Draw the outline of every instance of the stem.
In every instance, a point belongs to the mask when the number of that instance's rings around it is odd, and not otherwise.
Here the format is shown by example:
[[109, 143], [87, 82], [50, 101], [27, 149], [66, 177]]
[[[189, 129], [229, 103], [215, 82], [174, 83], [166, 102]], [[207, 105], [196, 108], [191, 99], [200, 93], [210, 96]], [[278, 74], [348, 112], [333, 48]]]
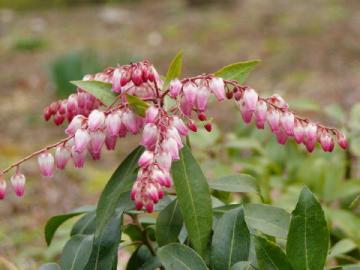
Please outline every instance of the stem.
[[153, 256], [156, 256], [156, 252], [154, 246], [152, 245], [152, 241], [150, 240], [147, 232], [143, 227], [139, 220], [137, 215], [130, 215], [134, 222], [140, 229], [143, 236], [143, 244], [144, 244], [148, 247], [150, 251]]

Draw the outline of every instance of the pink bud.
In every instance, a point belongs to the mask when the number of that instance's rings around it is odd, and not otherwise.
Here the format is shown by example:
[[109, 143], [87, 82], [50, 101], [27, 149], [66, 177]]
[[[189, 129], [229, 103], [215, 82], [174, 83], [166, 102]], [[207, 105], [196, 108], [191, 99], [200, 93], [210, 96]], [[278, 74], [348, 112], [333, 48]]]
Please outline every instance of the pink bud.
[[183, 90], [184, 95], [186, 102], [192, 106], [195, 104], [197, 91], [197, 86], [195, 84], [191, 83], [188, 83], [184, 85]]
[[147, 150], [145, 151], [144, 151], [142, 155], [141, 155], [139, 159], [138, 164], [141, 167], [146, 167], [150, 165], [153, 161], [154, 160], [154, 156], [153, 152]]
[[268, 111], [267, 117], [268, 123], [273, 133], [279, 130], [280, 122], [280, 115], [279, 111], [275, 109], [270, 109], [272, 110]]
[[79, 92], [77, 93], [78, 97], [77, 99], [78, 105], [78, 107], [82, 109], [86, 107], [87, 98], [87, 94], [84, 92]]
[[92, 155], [93, 153], [98, 154], [100, 153], [105, 141], [105, 135], [104, 131], [98, 130], [90, 133], [90, 136], [89, 151]]
[[180, 101], [180, 106], [181, 112], [185, 115], [190, 117], [191, 116], [192, 108], [192, 104], [188, 102], [185, 98], [182, 98]]
[[337, 133], [337, 141], [340, 147], [344, 149], [347, 149], [348, 145], [348, 142], [344, 134], [339, 131]]
[[257, 103], [258, 101], [258, 95], [255, 90], [250, 88], [245, 90], [243, 95], [244, 105], [245, 107], [248, 111], [255, 112]]
[[199, 114], [198, 112], [198, 119], [201, 121], [206, 121], [207, 119], [207, 117], [205, 113], [204, 112], [200, 112]]
[[179, 117], [175, 116], [173, 118], [173, 124], [178, 131], [182, 136], [187, 136], [188, 134], [188, 129], [186, 125], [184, 123]]
[[294, 124], [295, 119], [293, 113], [286, 111], [281, 114], [280, 121], [283, 128], [287, 135], [292, 136], [294, 132]]
[[85, 161], [86, 153], [85, 151], [81, 152], [79, 152], [77, 151], [75, 146], [74, 145], [71, 149], [71, 154], [74, 164], [75, 168], [83, 168]]
[[156, 143], [158, 134], [158, 129], [156, 125], [149, 123], [147, 124], [146, 124], [143, 130], [143, 133], [142, 138], [140, 144], [144, 146], [148, 149], [150, 148]]
[[167, 131], [167, 137], [172, 138], [176, 141], [179, 148], [180, 150], [183, 146], [183, 145], [180, 134], [179, 133], [175, 127], [169, 127]]
[[107, 115], [105, 122], [106, 127], [108, 132], [111, 136], [117, 136], [119, 133], [121, 126], [121, 116], [120, 112], [117, 111]]
[[182, 86], [182, 84], [179, 79], [175, 79], [170, 82], [169, 91], [169, 96], [173, 98], [176, 98], [179, 94], [181, 90]]
[[42, 152], [38, 157], [38, 162], [40, 170], [43, 176], [47, 177], [51, 177], [53, 176], [54, 166], [54, 158], [52, 154], [48, 152]]
[[74, 140], [75, 146], [77, 152], [83, 152], [87, 147], [91, 139], [88, 131], [84, 129], [78, 129], [75, 134]]
[[213, 94], [214, 94], [218, 101], [221, 101], [225, 99], [225, 87], [224, 82], [222, 78], [212, 78], [209, 82], [209, 87]]
[[138, 128], [136, 116], [132, 111], [127, 111], [122, 114], [122, 121], [127, 129], [128, 130], [133, 134], [135, 134], [138, 132]]
[[265, 101], [263, 100], [259, 100], [257, 103], [255, 114], [256, 124], [257, 128], [262, 129], [264, 129], [264, 125], [266, 121], [267, 117], [267, 105]]
[[251, 122], [253, 113], [252, 111], [248, 110], [244, 103], [240, 100], [238, 103], [243, 120], [246, 124], [249, 124]]
[[66, 134], [70, 136], [74, 135], [79, 128], [81, 128], [84, 118], [82, 115], [78, 115], [74, 117], [68, 126], [65, 131]]
[[132, 80], [134, 84], [134, 85], [139, 86], [143, 82], [142, 79], [142, 73], [141, 68], [137, 67], [132, 71], [131, 81]]
[[145, 116], [145, 123], [154, 123], [154, 122], [157, 117], [159, 113], [159, 109], [158, 108], [154, 106], [150, 106], [146, 111]]
[[55, 163], [57, 168], [63, 170], [66, 166], [71, 157], [71, 153], [70, 152], [66, 147], [62, 146], [58, 146], [56, 149], [55, 154]]
[[172, 158], [169, 152], [162, 151], [161, 153], [156, 156], [156, 161], [158, 165], [162, 170], [166, 171], [170, 171], [172, 160]]
[[163, 151], [168, 152], [169, 152], [173, 160], [179, 160], [179, 149], [176, 141], [172, 138], [166, 138], [162, 143], [162, 147]]
[[15, 175], [11, 177], [11, 179], [10, 180], [14, 189], [15, 193], [18, 197], [22, 197], [24, 194], [25, 189], [25, 185], [26, 179], [24, 175], [17, 171]]
[[7, 185], [5, 180], [2, 175], [1, 177], [0, 175], [0, 200], [3, 200], [5, 198], [6, 194], [6, 189]]
[[159, 169], [155, 169], [152, 171], [151, 178], [153, 179], [158, 183], [163, 186], [167, 187], [171, 187], [172, 184], [170, 176], [168, 173], [165, 173]]
[[283, 109], [287, 110], [289, 106], [288, 107], [288, 103], [280, 96], [281, 95], [275, 94], [269, 98], [269, 102], [270, 102], [280, 108]]
[[213, 131], [212, 130], [212, 124], [210, 123], [208, 123], [204, 125], [204, 128], [209, 132]]
[[149, 201], [145, 206], [146, 210], [148, 213], [152, 213], [154, 209], [154, 205], [152, 201]]
[[197, 132], [197, 126], [195, 122], [194, 121], [190, 119], [187, 124], [188, 127], [191, 131], [196, 132]]
[[210, 93], [207, 88], [203, 86], [198, 89], [196, 99], [196, 104], [198, 111], [202, 112], [206, 110], [208, 99]]
[[120, 82], [121, 86], [125, 86], [131, 79], [131, 72], [130, 74], [129, 70], [122, 70], [121, 73], [121, 77]]
[[315, 149], [316, 143], [316, 141], [306, 140], [305, 142], [304, 140], [304, 144], [306, 147], [307, 151], [311, 153]]
[[121, 84], [120, 82], [122, 74], [120, 69], [118, 68], [114, 70], [112, 80], [112, 87], [113, 91], [117, 93], [121, 93]]
[[322, 149], [326, 152], [332, 152], [334, 147], [334, 141], [332, 136], [326, 130], [321, 133], [320, 138], [319, 138]]
[[309, 141], [316, 141], [317, 137], [317, 125], [313, 124], [315, 123], [310, 122], [306, 124], [305, 128], [305, 132], [306, 140]]
[[296, 143], [298, 143], [299, 144], [303, 142], [304, 138], [304, 132], [305, 134], [304, 128], [301, 121], [297, 120], [295, 121], [294, 132], [294, 136]]
[[104, 127], [105, 121], [105, 116], [104, 112], [97, 110], [93, 110], [90, 114], [88, 120], [88, 127], [89, 131], [95, 131]]
[[285, 144], [287, 140], [288, 136], [286, 132], [282, 129], [281, 128], [275, 132], [276, 137], [277, 135], [277, 140], [279, 144]]
[[116, 145], [117, 140], [117, 136], [111, 136], [108, 132], [106, 133], [105, 142], [106, 148], [109, 150], [114, 150]]
[[76, 114], [78, 109], [77, 96], [76, 94], [71, 94], [73, 95], [70, 95], [67, 101], [67, 112], [70, 114], [74, 115]]

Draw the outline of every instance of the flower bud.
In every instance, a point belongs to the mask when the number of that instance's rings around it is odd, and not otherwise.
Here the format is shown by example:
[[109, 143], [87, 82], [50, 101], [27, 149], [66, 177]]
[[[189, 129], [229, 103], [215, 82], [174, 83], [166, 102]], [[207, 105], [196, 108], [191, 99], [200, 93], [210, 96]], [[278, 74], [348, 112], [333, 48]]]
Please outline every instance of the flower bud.
[[15, 192], [15, 193], [18, 197], [22, 197], [24, 194], [25, 188], [25, 184], [26, 180], [25, 176], [18, 171], [17, 171], [15, 175], [11, 177], [11, 179], [10, 180]]
[[281, 95], [275, 94], [269, 98], [268, 101], [273, 104], [282, 109], [287, 110], [289, 106], [288, 107], [288, 103], [280, 96]]
[[43, 176], [47, 177], [51, 177], [53, 176], [54, 166], [54, 158], [52, 154], [48, 152], [42, 152], [38, 157], [38, 162], [40, 170]]
[[141, 68], [137, 67], [134, 70], [133, 68], [131, 79], [133, 81], [134, 85], [139, 86], [141, 85], [143, 81], [142, 80], [142, 73]]
[[156, 125], [149, 123], [150, 124], [146, 124], [143, 130], [143, 133], [142, 138], [140, 144], [147, 148], [148, 149], [150, 148], [156, 143], [158, 134], [158, 129]]
[[182, 98], [180, 101], [180, 106], [181, 112], [185, 115], [189, 117], [191, 116], [192, 108], [192, 104], [188, 102], [185, 98]]
[[214, 94], [218, 101], [221, 101], [225, 99], [225, 87], [223, 79], [221, 78], [213, 77], [209, 82], [209, 87], [213, 94]]
[[179, 94], [181, 90], [182, 86], [182, 84], [179, 79], [175, 79], [170, 82], [169, 91], [169, 96], [173, 98], [176, 98]]
[[275, 132], [279, 130], [280, 122], [280, 115], [279, 111], [275, 109], [271, 109], [267, 114], [267, 120], [271, 130], [273, 131], [271, 132]]
[[207, 88], [203, 86], [204, 87], [199, 88], [197, 92], [196, 99], [196, 103], [198, 111], [202, 112], [206, 110], [207, 106], [208, 98], [210, 94], [210, 93]]
[[79, 128], [81, 128], [84, 118], [82, 115], [78, 115], [74, 117], [68, 126], [65, 131], [66, 134], [70, 136], [74, 135]]
[[212, 124], [210, 123], [208, 123], [204, 125], [204, 128], [209, 132], [213, 131], [212, 130]]
[[184, 85], [183, 90], [184, 95], [186, 103], [187, 103], [192, 106], [195, 104], [197, 91], [197, 86], [195, 84], [191, 83], [188, 83]]
[[147, 151], [144, 151], [142, 155], [140, 157], [138, 161], [139, 168], [140, 167], [146, 167], [148, 166], [153, 162], [154, 158], [154, 153], [150, 151], [146, 150]]
[[106, 128], [108, 133], [112, 136], [117, 136], [119, 133], [121, 126], [121, 117], [120, 112], [117, 111], [107, 115], [105, 122]]
[[122, 121], [127, 129], [129, 131], [133, 134], [135, 134], [138, 132], [138, 128], [136, 116], [132, 111], [127, 111], [122, 114]]
[[85, 161], [86, 153], [85, 151], [81, 152], [79, 152], [76, 150], [76, 146], [73, 146], [71, 149], [71, 154], [74, 164], [75, 168], [83, 168]]
[[166, 138], [162, 143], [162, 148], [165, 152], [169, 152], [173, 160], [179, 160], [179, 149], [176, 141], [172, 138]]
[[67, 100], [67, 110], [68, 114], [73, 115], [75, 115], [77, 113], [78, 109], [77, 96], [76, 94], [72, 94], [72, 96], [71, 94]]
[[162, 151], [161, 153], [156, 156], [156, 161], [159, 167], [163, 170], [169, 172], [171, 167], [172, 162], [172, 158], [169, 152]]
[[154, 123], [154, 122], [157, 117], [159, 113], [159, 109], [158, 108], [154, 106], [150, 106], [146, 111], [145, 116], [145, 123]]
[[62, 146], [58, 146], [55, 151], [55, 163], [57, 168], [63, 170], [66, 166], [71, 157], [71, 153], [70, 152], [66, 147]]
[[301, 121], [299, 120], [295, 120], [294, 133], [294, 137], [297, 144], [299, 144], [303, 142], [304, 138], [304, 133], [305, 133], [303, 125]]
[[337, 141], [340, 147], [344, 149], [346, 149], [348, 146], [348, 142], [344, 134], [339, 131], [337, 133]]
[[294, 132], [294, 123], [295, 119], [293, 113], [286, 111], [281, 114], [280, 121], [283, 128], [287, 135], [292, 136]]
[[332, 136], [325, 130], [321, 133], [319, 140], [322, 148], [325, 152], [332, 152], [334, 147], [334, 141]]
[[6, 189], [7, 185], [5, 180], [1, 174], [0, 177], [0, 200], [3, 200], [5, 198], [6, 194]]
[[249, 88], [251, 89], [247, 89], [244, 91], [243, 98], [245, 107], [248, 111], [255, 112], [257, 103], [258, 101], [258, 96], [257, 92], [253, 89]]
[[247, 124], [249, 124], [251, 122], [253, 113], [252, 111], [248, 110], [243, 101], [240, 100], [238, 103], [239, 108], [244, 122]]
[[117, 93], [121, 93], [121, 82], [120, 82], [122, 74], [120, 69], [118, 68], [114, 70], [112, 80], [112, 90]]
[[267, 105], [265, 101], [263, 100], [259, 100], [257, 103], [256, 109], [255, 113], [256, 125], [258, 129], [264, 129], [264, 127], [267, 117]]
[[186, 125], [184, 123], [179, 117], [175, 116], [173, 118], [173, 122], [172, 122], [174, 126], [178, 131], [180, 135], [185, 136], [189, 135], [188, 134], [188, 129]]
[[57, 126], [62, 124], [64, 122], [65, 118], [65, 117], [64, 115], [59, 113], [60, 112], [57, 112], [54, 118], [54, 122], [56, 126], [57, 124]]
[[76, 152], [83, 152], [87, 147], [91, 139], [88, 131], [84, 129], [78, 129], [75, 134], [74, 140]]
[[95, 131], [104, 127], [105, 121], [105, 116], [104, 112], [97, 110], [93, 110], [90, 114], [88, 120], [88, 127], [89, 131]]
[[278, 143], [281, 144], [285, 144], [287, 140], [288, 136], [286, 132], [281, 128], [279, 129], [275, 132], [275, 134], [277, 138]]
[[311, 122], [309, 122], [305, 127], [305, 133], [306, 141], [315, 141], [316, 143], [317, 135], [317, 125]]
[[190, 119], [187, 124], [188, 127], [191, 131], [196, 132], [197, 132], [197, 126], [195, 122], [194, 121]]
[[91, 132], [90, 135], [90, 139], [89, 148], [89, 152], [92, 154], [98, 154], [100, 153], [105, 141], [105, 135], [104, 131], [98, 130], [94, 132]]
[[117, 140], [117, 136], [111, 136], [108, 132], [106, 133], [105, 142], [106, 148], [109, 150], [114, 150], [116, 145]]

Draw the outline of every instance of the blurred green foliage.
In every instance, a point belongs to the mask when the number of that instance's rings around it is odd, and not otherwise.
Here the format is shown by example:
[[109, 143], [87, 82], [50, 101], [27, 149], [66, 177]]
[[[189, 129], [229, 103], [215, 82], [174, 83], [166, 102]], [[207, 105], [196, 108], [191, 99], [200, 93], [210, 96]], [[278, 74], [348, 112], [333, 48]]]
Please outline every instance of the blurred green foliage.
[[46, 40], [40, 37], [33, 36], [31, 37], [20, 38], [14, 41], [13, 47], [15, 50], [22, 51], [27, 51], [32, 52], [46, 47], [48, 45], [47, 44]]

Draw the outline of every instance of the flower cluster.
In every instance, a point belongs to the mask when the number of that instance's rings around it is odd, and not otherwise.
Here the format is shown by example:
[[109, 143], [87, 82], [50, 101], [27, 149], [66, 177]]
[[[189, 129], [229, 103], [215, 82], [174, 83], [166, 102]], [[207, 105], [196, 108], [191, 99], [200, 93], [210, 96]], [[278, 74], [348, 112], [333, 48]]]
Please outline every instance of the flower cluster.
[[[255, 90], [231, 80], [225, 80], [210, 74], [182, 79], [175, 79], [163, 90], [163, 82], [156, 70], [148, 61], [141, 62], [107, 69], [94, 75], [86, 75], [82, 80], [99, 81], [111, 84], [112, 91], [118, 95], [113, 104], [107, 107], [99, 100], [84, 89], [78, 89], [76, 94], [72, 94], [68, 99], [54, 102], [44, 110], [44, 119], [49, 120], [53, 115], [55, 124], [59, 125], [66, 119], [70, 122], [65, 131], [68, 137], [56, 143], [38, 151], [11, 165], [0, 174], [0, 200], [6, 196], [6, 182], [3, 175], [13, 168], [17, 168], [15, 175], [11, 177], [11, 182], [16, 194], [21, 197], [24, 193], [25, 177], [20, 171], [20, 164], [37, 155], [40, 170], [43, 176], [51, 177], [56, 169], [63, 170], [71, 159], [76, 168], [83, 168], [87, 152], [95, 160], [101, 159], [101, 152], [104, 146], [109, 150], [115, 149], [117, 139], [130, 134], [142, 133], [140, 143], [145, 149], [138, 161], [139, 171], [131, 192], [131, 197], [137, 209], [145, 209], [152, 213], [155, 204], [163, 197], [167, 188], [171, 187], [172, 183], [170, 171], [172, 162], [179, 159], [179, 152], [183, 145], [182, 137], [187, 136], [189, 131], [196, 132], [198, 128], [196, 118], [203, 123], [203, 127], [210, 133], [212, 126], [207, 114], [207, 108], [211, 95], [218, 101], [229, 99], [235, 99], [245, 123], [250, 123], [254, 118], [257, 128], [264, 129], [266, 123], [282, 145], [292, 136], [298, 144], [303, 143], [308, 151], [312, 153], [318, 141], [324, 151], [329, 152], [333, 150], [336, 141], [343, 148], [347, 148], [347, 141], [343, 133], [336, 129], [327, 127], [296, 115], [290, 111], [287, 103], [278, 95], [267, 98], [259, 97]], [[148, 103], [144, 116], [137, 114], [129, 104], [126, 95], [135, 96]], [[176, 101], [171, 108], [165, 109], [164, 99], [167, 95]], [[50, 153], [54, 148], [54, 154]]]

